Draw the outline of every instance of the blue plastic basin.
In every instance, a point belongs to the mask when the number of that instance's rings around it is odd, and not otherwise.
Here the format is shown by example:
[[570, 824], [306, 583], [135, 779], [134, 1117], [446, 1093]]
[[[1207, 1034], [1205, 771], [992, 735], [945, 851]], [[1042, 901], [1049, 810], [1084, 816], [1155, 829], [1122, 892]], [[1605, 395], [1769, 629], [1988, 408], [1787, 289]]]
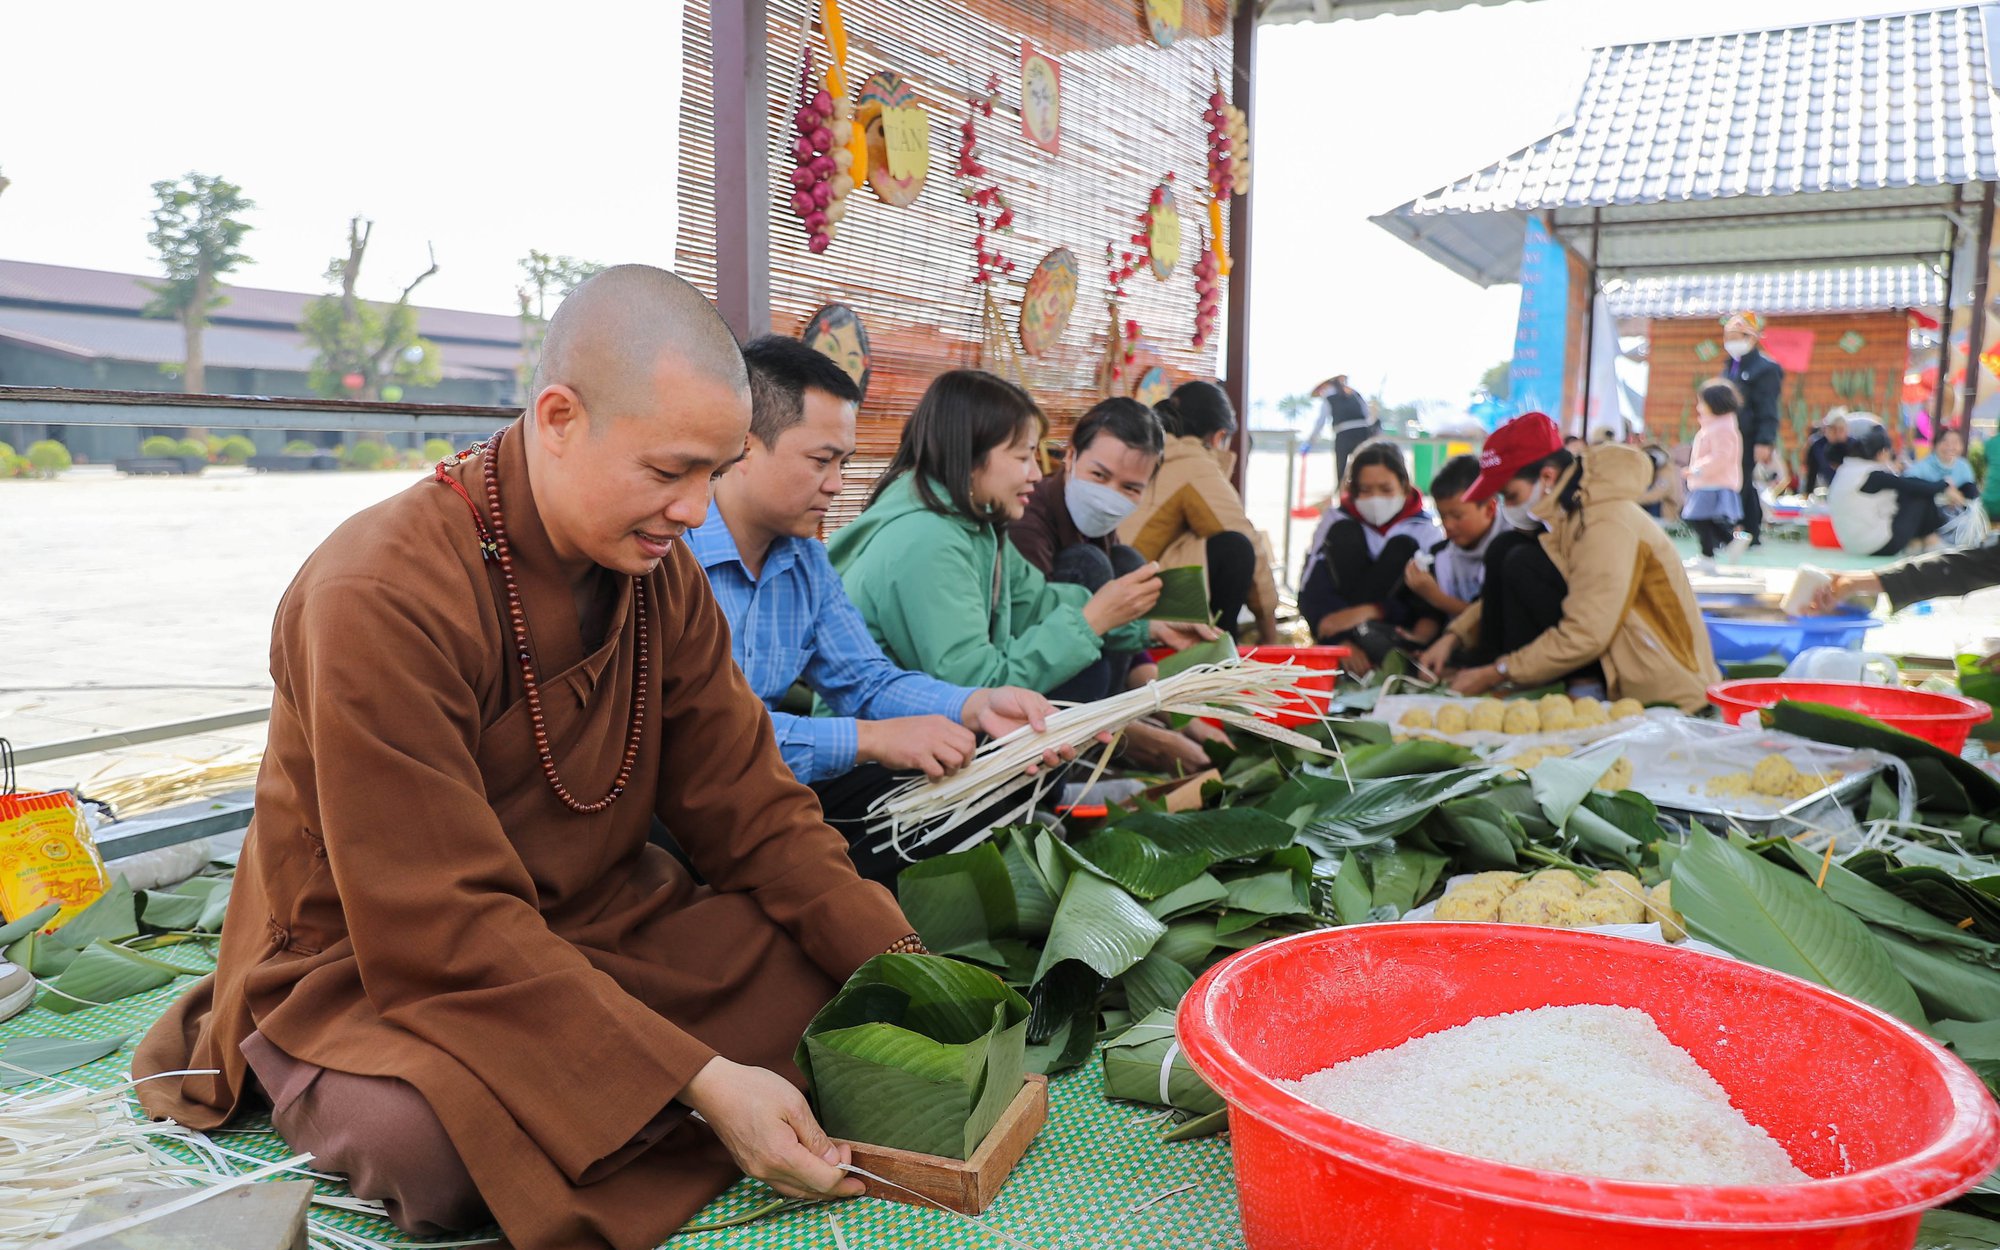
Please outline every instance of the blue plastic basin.
[[1787, 662], [1810, 647], [1835, 647], [1848, 650], [1861, 650], [1866, 633], [1883, 622], [1861, 611], [1847, 611], [1826, 616], [1794, 617], [1781, 621], [1744, 620], [1703, 614], [1717, 662], [1742, 662], [1762, 659], [1774, 654]]

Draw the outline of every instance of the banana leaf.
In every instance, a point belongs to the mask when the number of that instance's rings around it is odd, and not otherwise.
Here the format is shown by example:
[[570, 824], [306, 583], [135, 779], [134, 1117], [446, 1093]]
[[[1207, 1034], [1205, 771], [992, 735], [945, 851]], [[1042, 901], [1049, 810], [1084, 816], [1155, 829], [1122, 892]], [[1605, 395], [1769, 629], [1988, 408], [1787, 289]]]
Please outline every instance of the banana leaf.
[[1358, 855], [1370, 878], [1370, 914], [1394, 920], [1413, 909], [1433, 888], [1449, 862], [1442, 856], [1405, 847], [1392, 848], [1372, 848]]
[[142, 927], [159, 931], [186, 932], [218, 932], [224, 919], [233, 882], [228, 878], [196, 877], [183, 882], [169, 890], [150, 890], [142, 893], [138, 916]]
[[1118, 821], [1112, 828], [1142, 836], [1167, 854], [1182, 855], [1197, 852], [1208, 856], [1211, 863], [1258, 858], [1291, 845], [1296, 837], [1291, 825], [1257, 808], [1231, 807], [1213, 810], [1177, 813], [1139, 812]]
[[1226, 906], [1230, 911], [1252, 913], [1264, 918], [1285, 915], [1311, 915], [1309, 888], [1313, 867], [1312, 857], [1305, 848], [1294, 847], [1274, 853], [1260, 866], [1237, 870], [1221, 878], [1226, 890]]
[[[1158, 678], [1165, 679], [1198, 665], [1221, 663], [1237, 657], [1238, 653], [1235, 641], [1225, 632], [1215, 639], [1199, 643], [1163, 658], [1158, 665]], [[1205, 621], [1209, 618], [1205, 615], [1197, 619]]]
[[[1907, 981], [1928, 1016], [1940, 1019], [1977, 1020], [2000, 1018], [2000, 971], [1961, 958], [1948, 949], [1914, 940], [1901, 932], [1881, 927], [1869, 926], [1897, 972]], [[1681, 902], [1676, 889], [1675, 903]]]
[[[1428, 739], [1411, 739], [1404, 742], [1354, 748], [1345, 754], [1345, 775], [1355, 780], [1364, 780], [1432, 774], [1463, 768], [1477, 761], [1472, 752], [1452, 744]], [[1339, 772], [1338, 768], [1328, 768], [1329, 773]]]
[[1487, 796], [1475, 795], [1441, 804], [1433, 815], [1420, 826], [1435, 845], [1456, 848], [1458, 860], [1466, 867], [1476, 870], [1510, 870], [1519, 866], [1518, 852], [1527, 842], [1526, 834], [1517, 818], [1504, 807]]
[[1204, 968], [1220, 944], [1216, 919], [1208, 916], [1196, 916], [1174, 921], [1166, 925], [1166, 931], [1150, 953], [1164, 956], [1192, 970]]
[[1105, 1098], [1176, 1108], [1200, 1114], [1220, 1111], [1225, 1103], [1193, 1070], [1175, 1042], [1175, 1012], [1164, 1008], [1152, 1011], [1128, 1029], [1103, 1045]]
[[12, 922], [0, 927], [0, 947], [8, 946], [38, 931], [61, 910], [62, 903], [52, 902]]
[[883, 954], [865, 963], [808, 1026], [795, 1057], [807, 1076], [822, 1125], [835, 1137], [961, 1159], [970, 1157], [1019, 1090], [1024, 1076], [1029, 1003], [990, 973], [942, 957]]
[[129, 1033], [107, 1037], [80, 1039], [61, 1037], [19, 1037], [0, 1042], [0, 1089], [31, 1082], [91, 1063], [120, 1049], [129, 1038]]
[[1119, 981], [1125, 992], [1129, 1010], [1138, 1016], [1164, 1009], [1171, 1013], [1194, 984], [1194, 975], [1189, 969], [1169, 958], [1156, 953], [1149, 955], [1131, 968]]
[[1720, 837], [1696, 831], [1673, 864], [1673, 901], [1685, 918], [1690, 933], [1748, 961], [1808, 979], [1886, 1011], [1921, 1028], [1926, 1022], [1918, 997], [1863, 922], [1799, 874], [1770, 863]]
[[1048, 970], [1064, 960], [1077, 960], [1107, 978], [1116, 978], [1149, 953], [1166, 930], [1133, 896], [1122, 888], [1091, 873], [1078, 872], [1071, 875], [1062, 896], [1034, 978], [1039, 981]]
[[1963, 1212], [1948, 1210], [1936, 1210], [1926, 1213], [1919, 1227], [1913, 1250], [1993, 1250], [2000, 1247], [2000, 1222]]
[[993, 939], [1016, 936], [1015, 886], [1001, 851], [989, 840], [970, 850], [933, 857], [905, 867], [897, 877], [897, 896], [903, 912], [931, 952], [949, 956], [974, 947], [989, 946]]
[[166, 985], [178, 977], [198, 975], [195, 971], [146, 956], [99, 939], [77, 954], [60, 975], [45, 986], [40, 1005], [59, 1014], [68, 1014], [94, 1006], [105, 1005]]
[[1148, 912], [1164, 923], [1198, 912], [1207, 910], [1227, 899], [1229, 894], [1227, 888], [1212, 874], [1205, 872], [1193, 881], [1163, 896], [1144, 903]]
[[1882, 751], [1903, 759], [1910, 767], [1918, 788], [1917, 804], [1922, 808], [1954, 813], [1987, 814], [2000, 810], [2000, 782], [1967, 760], [1873, 718], [1842, 708], [1807, 702], [1783, 701], [1762, 715], [1767, 727], [1844, 747]]
[[[1826, 871], [1822, 886], [1827, 895], [1871, 925], [1898, 931], [1918, 940], [1985, 953], [2000, 953], [1999, 947], [1955, 926], [1837, 863], [1824, 864]], [[1774, 843], [1764, 854], [1788, 863], [1793, 868], [1819, 881], [1823, 858], [1788, 840]]]
[[1006, 834], [1002, 855], [1013, 887], [1017, 930], [1024, 937], [1037, 938], [1046, 936], [1054, 917], [1056, 895], [1036, 862], [1033, 843], [1028, 832], [1015, 828]]
[[1212, 617], [1205, 569], [1200, 564], [1163, 569], [1159, 573], [1161, 592], [1153, 608], [1145, 614], [1146, 619], [1174, 622], [1209, 623]]
[[1359, 852], [1347, 855], [1342, 861], [1331, 890], [1331, 900], [1337, 918], [1341, 924], [1357, 924], [1365, 922], [1372, 907], [1371, 888]]
[[[1973, 1022], [1943, 1019], [1933, 1023], [1931, 1033], [1947, 1044], [1965, 1063], [1973, 1069], [1996, 1095], [2000, 1097], [2000, 1020]], [[2000, 1177], [1990, 1176], [1982, 1187], [1987, 1199], [2000, 1192]]]
[[1157, 900], [1195, 881], [1212, 865], [1214, 858], [1202, 850], [1175, 852], [1162, 849], [1157, 843], [1126, 826], [1099, 831], [1075, 846], [1061, 846], [1075, 865], [1092, 869], [1143, 900]]
[[1026, 993], [1031, 1009], [1027, 1034], [1026, 1069], [1048, 1076], [1078, 1066], [1089, 1058], [1098, 1038], [1098, 999], [1106, 981], [1080, 962], [1066, 962], [1055, 967]]
[[1301, 827], [1316, 818], [1322, 808], [1329, 806], [1352, 793], [1352, 786], [1339, 778], [1302, 773], [1286, 780], [1268, 795], [1257, 800], [1256, 808], [1296, 828]]
[[135, 895], [125, 878], [120, 876], [90, 905], [52, 932], [30, 931], [7, 947], [7, 958], [40, 978], [59, 977], [94, 941], [119, 942], [139, 935]]
[[1411, 778], [1393, 778], [1357, 782], [1353, 792], [1329, 806], [1297, 833], [1297, 840], [1323, 858], [1339, 858], [1345, 851], [1388, 841], [1417, 826], [1437, 805], [1487, 788], [1495, 774], [1491, 769], [1466, 769]]

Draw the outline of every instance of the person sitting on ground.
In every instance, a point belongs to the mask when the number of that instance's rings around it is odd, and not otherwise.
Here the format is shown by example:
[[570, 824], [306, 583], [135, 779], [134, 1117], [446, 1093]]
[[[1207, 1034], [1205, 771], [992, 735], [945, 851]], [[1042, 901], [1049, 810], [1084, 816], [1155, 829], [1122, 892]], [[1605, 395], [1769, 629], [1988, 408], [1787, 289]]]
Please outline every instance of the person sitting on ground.
[[1935, 437], [1930, 454], [1911, 466], [1906, 476], [1920, 480], [1945, 482], [1964, 494], [1973, 491], [1977, 485], [1976, 477], [1969, 462], [1964, 457], [1965, 446], [1964, 435], [1956, 427], [1946, 426]]
[[1956, 488], [1943, 481], [1930, 481], [1899, 475], [1892, 470], [1893, 452], [1887, 431], [1878, 424], [1850, 436], [1828, 492], [1828, 509], [1838, 541], [1849, 552], [1882, 556], [1902, 556], [1913, 544], [1942, 545], [1937, 536], [1946, 519], [1941, 506], [1963, 507], [1966, 501]]
[[[816, 534], [842, 489], [844, 467], [855, 451], [855, 413], [861, 393], [849, 375], [828, 357], [794, 338], [767, 335], [745, 347], [752, 401], [750, 436], [743, 458], [717, 483], [704, 525], [687, 533], [686, 543], [705, 572], [729, 626], [733, 657], [774, 721], [780, 752], [796, 778], [815, 789], [827, 822], [850, 840], [850, 853], [865, 879], [890, 883], [907, 860], [871, 849], [863, 836], [870, 803], [917, 772], [938, 779], [970, 762], [980, 733], [999, 738], [1027, 723], [1040, 730], [1055, 707], [1041, 694], [1018, 687], [971, 689], [899, 668], [885, 657], [850, 601]], [[780, 707], [793, 686], [801, 681], [831, 709], [830, 716], [797, 716]], [[1054, 750], [1043, 761], [1052, 767], [1064, 761]]]
[[1717, 378], [1704, 383], [1698, 391], [1695, 404], [1699, 423], [1686, 476], [1688, 492], [1679, 516], [1695, 532], [1703, 558], [1711, 563], [1718, 552], [1731, 544], [1742, 513], [1742, 465], [1741, 432], [1736, 415], [1742, 404], [1741, 392], [1728, 380]]
[[[1720, 678], [1697, 602], [1669, 537], [1635, 502], [1652, 471], [1644, 453], [1619, 445], [1596, 447], [1565, 469], [1545, 494], [1542, 460], [1519, 469], [1509, 460], [1527, 448], [1494, 450], [1490, 439], [1481, 477], [1466, 495], [1481, 499], [1504, 487], [1512, 508], [1527, 507], [1550, 528], [1535, 546], [1518, 545], [1505, 568], [1504, 599], [1511, 614], [1498, 659], [1459, 668], [1451, 682], [1456, 693], [1477, 696], [1504, 684], [1526, 689], [1561, 681], [1575, 693], [1676, 705], [1691, 713], [1707, 705], [1707, 688]], [[1457, 620], [1425, 656], [1426, 667], [1442, 672], [1455, 651], [1477, 643], [1483, 606], [1495, 598], [1489, 595]]]
[[[1136, 550], [1115, 540], [1116, 526], [1135, 509], [1164, 454], [1164, 432], [1154, 411], [1135, 399], [1116, 397], [1101, 401], [1084, 414], [1073, 431], [1066, 462], [1036, 485], [1024, 513], [1008, 525], [1008, 537], [1024, 558], [1052, 582], [1079, 584], [1092, 592], [1147, 562]], [[1183, 732], [1142, 721], [1129, 726], [1121, 743], [1134, 762], [1149, 769], [1169, 770], [1175, 765], [1195, 770], [1209, 766], [1201, 741], [1228, 741], [1226, 734], [1196, 720]], [[1145, 656], [1107, 650], [1098, 662], [1108, 671], [1108, 688], [1115, 691], [1153, 679], [1158, 669]], [[1198, 622], [1176, 627], [1157, 622], [1148, 626], [1154, 642], [1171, 646], [1191, 632], [1208, 641], [1220, 632]], [[1070, 684], [1106, 680], [1088, 669]], [[1060, 686], [1051, 697], [1064, 701], [1073, 693]]]
[[1810, 497], [1819, 489], [1829, 486], [1837, 465], [1836, 450], [1845, 444], [1849, 436], [1849, 423], [1844, 410], [1832, 410], [1823, 420], [1808, 444], [1804, 458], [1805, 469], [1801, 485], [1802, 493]]
[[1400, 449], [1390, 440], [1378, 440], [1359, 447], [1350, 458], [1339, 502], [1327, 508], [1312, 540], [1300, 584], [1299, 607], [1321, 645], [1352, 645], [1349, 668], [1364, 674], [1383, 662], [1399, 640], [1398, 629], [1410, 629], [1413, 642], [1428, 643], [1441, 627], [1434, 615], [1421, 613], [1421, 601], [1404, 589], [1404, 574], [1414, 556], [1445, 540], [1414, 486]]
[[[728, 626], [681, 535], [706, 518], [711, 482], [742, 454], [752, 412], [743, 360], [722, 318], [693, 287], [661, 269], [623, 264], [586, 281], [553, 315], [524, 416], [420, 482], [344, 522], [308, 559], [276, 610], [269, 741], [214, 973], [194, 983], [145, 1036], [131, 1063], [146, 1112], [208, 1131], [269, 1107], [277, 1133], [417, 1237], [476, 1230], [492, 1221], [521, 1250], [591, 1250], [656, 1245], [745, 1172], [797, 1197], [853, 1196], [863, 1188], [810, 1112], [792, 1056], [803, 1028], [861, 963], [884, 951], [922, 948], [888, 890], [860, 879], [814, 798], [784, 764], [769, 716], [732, 661]], [[648, 839], [656, 819], [669, 827], [707, 885]]]
[[[896, 664], [963, 686], [1019, 685], [1048, 694], [1094, 668], [1092, 689], [1068, 688], [1079, 701], [1098, 700], [1111, 691], [1109, 668], [1097, 664], [1105, 651], [1137, 652], [1155, 635], [1145, 619], [1160, 594], [1159, 565], [1150, 561], [1092, 591], [1080, 585], [1049, 582], [1003, 534], [1007, 524], [1025, 512], [1034, 485], [1042, 479], [1037, 452], [1046, 419], [1027, 391], [988, 372], [953, 369], [934, 379], [903, 428], [899, 447], [859, 517], [833, 536], [827, 552], [875, 639]], [[1174, 635], [1181, 646], [1198, 640], [1191, 631]]]
[[1226, 394], [1214, 382], [1196, 380], [1184, 383], [1155, 408], [1169, 436], [1163, 462], [1137, 508], [1119, 527], [1120, 539], [1165, 568], [1199, 564], [1206, 568], [1214, 620], [1234, 635], [1246, 601], [1255, 619], [1254, 641], [1270, 645], [1279, 642], [1276, 621], [1278, 597], [1266, 540], [1250, 521], [1231, 475], [1235, 463], [1230, 444], [1236, 428], [1236, 415]]
[[[1451, 458], [1438, 471], [1431, 482], [1431, 496], [1444, 538], [1428, 548], [1428, 559], [1414, 557], [1404, 572], [1405, 587], [1424, 605], [1424, 611], [1441, 625], [1455, 619], [1479, 599], [1485, 584], [1487, 551], [1501, 531], [1493, 498], [1475, 504], [1463, 496], [1480, 474], [1479, 458], [1469, 454]], [[1413, 635], [1405, 634], [1406, 641], [1417, 641]]]

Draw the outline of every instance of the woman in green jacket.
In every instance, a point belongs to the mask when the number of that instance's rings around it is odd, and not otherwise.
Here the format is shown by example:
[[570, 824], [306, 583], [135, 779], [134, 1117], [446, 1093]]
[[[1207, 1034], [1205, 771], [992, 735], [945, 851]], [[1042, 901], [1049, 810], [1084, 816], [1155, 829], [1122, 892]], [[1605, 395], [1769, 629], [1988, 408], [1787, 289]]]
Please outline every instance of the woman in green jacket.
[[1048, 582], [1006, 538], [1006, 525], [1023, 512], [1041, 474], [1036, 447], [1048, 423], [1033, 399], [1021, 388], [984, 371], [956, 370], [937, 376], [904, 426], [900, 446], [860, 517], [830, 539], [829, 555], [874, 636], [895, 663], [962, 686], [1020, 685], [1046, 694], [1095, 666], [1106, 646], [1135, 651], [1162, 632], [1141, 619], [1161, 593], [1157, 565], [1150, 563], [1092, 593], [1081, 586]]

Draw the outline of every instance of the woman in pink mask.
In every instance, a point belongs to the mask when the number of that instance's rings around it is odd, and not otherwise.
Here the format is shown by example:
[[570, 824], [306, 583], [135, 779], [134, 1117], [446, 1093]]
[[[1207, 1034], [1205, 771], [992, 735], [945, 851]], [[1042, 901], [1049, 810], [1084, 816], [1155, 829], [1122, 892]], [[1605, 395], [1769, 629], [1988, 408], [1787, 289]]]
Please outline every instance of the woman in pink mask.
[[1427, 642], [1437, 633], [1437, 620], [1420, 614], [1417, 603], [1403, 585], [1404, 573], [1412, 557], [1444, 540], [1442, 532], [1425, 509], [1421, 493], [1416, 490], [1400, 449], [1392, 442], [1377, 440], [1361, 446], [1349, 459], [1338, 503], [1328, 508], [1314, 536], [1302, 578], [1299, 600], [1301, 612], [1321, 643], [1354, 645], [1350, 667], [1364, 673], [1381, 661], [1398, 642], [1398, 626], [1415, 632], [1410, 641]]

